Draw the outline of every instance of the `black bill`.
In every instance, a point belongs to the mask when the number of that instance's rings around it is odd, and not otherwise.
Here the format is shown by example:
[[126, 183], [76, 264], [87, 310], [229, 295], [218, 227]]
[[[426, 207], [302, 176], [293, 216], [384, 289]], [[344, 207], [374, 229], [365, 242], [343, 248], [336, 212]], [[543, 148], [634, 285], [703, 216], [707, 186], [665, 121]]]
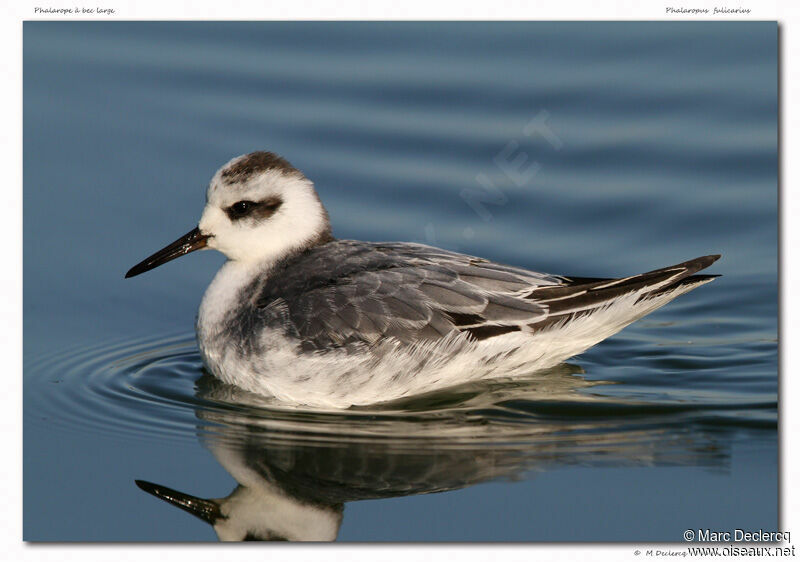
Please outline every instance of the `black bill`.
[[209, 236], [201, 234], [200, 229], [196, 228], [174, 242], [150, 256], [138, 264], [133, 267], [126, 273], [125, 278], [129, 278], [138, 275], [193, 251], [206, 247]]
[[221, 518], [226, 518], [221, 514], [219, 505], [216, 501], [191, 496], [163, 486], [140, 480], [135, 480], [136, 485], [141, 489], [163, 500], [188, 512], [212, 525]]

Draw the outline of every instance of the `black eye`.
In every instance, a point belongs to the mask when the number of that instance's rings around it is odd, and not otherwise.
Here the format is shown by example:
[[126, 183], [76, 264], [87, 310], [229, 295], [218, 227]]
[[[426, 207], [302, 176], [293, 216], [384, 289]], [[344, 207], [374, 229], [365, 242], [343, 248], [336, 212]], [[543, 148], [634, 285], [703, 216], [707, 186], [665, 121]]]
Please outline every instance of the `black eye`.
[[267, 219], [275, 213], [278, 208], [282, 205], [282, 199], [276, 195], [257, 202], [246, 200], [239, 201], [226, 208], [225, 212], [232, 221], [245, 218], [245, 217], [258, 220], [262, 220]]
[[251, 201], [240, 201], [228, 207], [227, 212], [230, 218], [238, 218], [243, 217], [249, 214], [257, 205], [257, 204]]

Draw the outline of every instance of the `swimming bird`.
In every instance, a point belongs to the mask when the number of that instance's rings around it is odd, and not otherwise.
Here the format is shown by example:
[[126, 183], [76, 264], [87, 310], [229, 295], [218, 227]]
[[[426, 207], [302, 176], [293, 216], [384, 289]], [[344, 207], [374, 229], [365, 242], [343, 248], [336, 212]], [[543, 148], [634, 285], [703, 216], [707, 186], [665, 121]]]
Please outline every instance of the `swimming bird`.
[[196, 322], [198, 344], [203, 361], [211, 373], [226, 383], [288, 403], [325, 408], [341, 408], [385, 402], [474, 380], [520, 375], [548, 368], [582, 352], [678, 296], [712, 280], [716, 276], [694, 275], [721, 257], [709, 255], [638, 275], [615, 279], [575, 277], [540, 273], [416, 243], [352, 241], [333, 238], [329, 217], [310, 179], [278, 154], [260, 151], [233, 158], [214, 174], [207, 189], [207, 201], [197, 227], [130, 269], [125, 277], [132, 277], [196, 250], [214, 248], [228, 257], [202, 298]]

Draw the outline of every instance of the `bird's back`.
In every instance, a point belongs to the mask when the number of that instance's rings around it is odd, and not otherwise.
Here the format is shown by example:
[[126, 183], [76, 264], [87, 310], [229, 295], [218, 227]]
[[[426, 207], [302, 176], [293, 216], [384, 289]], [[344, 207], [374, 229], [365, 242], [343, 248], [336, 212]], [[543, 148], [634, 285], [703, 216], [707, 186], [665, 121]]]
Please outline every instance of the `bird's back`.
[[544, 316], [547, 310], [534, 300], [524, 298], [524, 293], [536, 288], [556, 285], [564, 281], [559, 277], [536, 273], [422, 245], [401, 243], [377, 243], [337, 240], [310, 249], [279, 264], [251, 288], [255, 306], [262, 321], [271, 326], [282, 326], [290, 336], [298, 338], [304, 350], [320, 350], [343, 347], [353, 344], [371, 344], [389, 336], [405, 344], [438, 339], [455, 331], [462, 331], [477, 340], [521, 329], [524, 325]]

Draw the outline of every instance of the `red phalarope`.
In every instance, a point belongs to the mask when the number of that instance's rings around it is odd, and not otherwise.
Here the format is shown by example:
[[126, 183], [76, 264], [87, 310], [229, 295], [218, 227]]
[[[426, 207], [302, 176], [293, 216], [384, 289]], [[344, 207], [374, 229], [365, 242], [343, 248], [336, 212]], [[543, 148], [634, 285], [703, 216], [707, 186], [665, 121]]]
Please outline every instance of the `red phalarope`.
[[339, 408], [383, 402], [474, 380], [515, 375], [551, 367], [589, 348], [680, 295], [712, 280], [715, 276], [693, 274], [717, 261], [718, 255], [705, 256], [646, 273], [618, 279], [578, 278], [534, 272], [420, 244], [364, 242], [334, 239], [327, 213], [310, 180], [283, 158], [268, 152], [255, 152], [232, 159], [214, 174], [207, 191], [207, 202], [197, 228], [127, 271], [130, 278], [197, 249], [215, 248], [228, 258], [207, 290], [200, 305], [196, 327], [200, 352], [208, 369], [222, 381], [293, 404]]

